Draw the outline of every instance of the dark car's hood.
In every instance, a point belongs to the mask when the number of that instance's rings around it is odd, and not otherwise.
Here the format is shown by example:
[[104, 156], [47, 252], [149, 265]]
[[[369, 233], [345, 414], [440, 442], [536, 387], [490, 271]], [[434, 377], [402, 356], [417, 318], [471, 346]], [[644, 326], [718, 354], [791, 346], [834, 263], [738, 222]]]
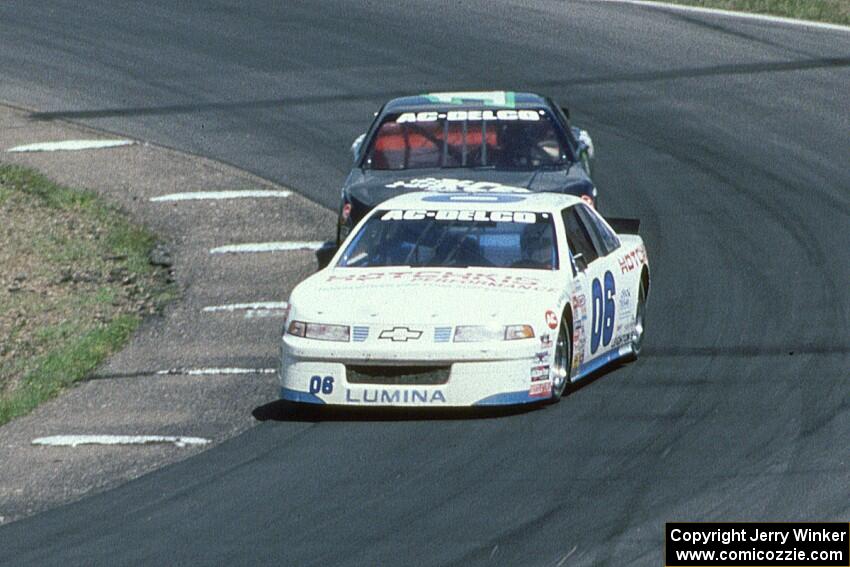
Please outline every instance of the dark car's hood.
[[581, 166], [575, 165], [568, 169], [525, 171], [510, 171], [486, 169], [428, 169], [401, 171], [367, 170], [354, 169], [350, 174], [344, 190], [348, 198], [367, 208], [371, 208], [389, 198], [403, 193], [416, 191], [493, 193], [500, 192], [558, 192], [576, 195], [592, 195], [593, 185]]

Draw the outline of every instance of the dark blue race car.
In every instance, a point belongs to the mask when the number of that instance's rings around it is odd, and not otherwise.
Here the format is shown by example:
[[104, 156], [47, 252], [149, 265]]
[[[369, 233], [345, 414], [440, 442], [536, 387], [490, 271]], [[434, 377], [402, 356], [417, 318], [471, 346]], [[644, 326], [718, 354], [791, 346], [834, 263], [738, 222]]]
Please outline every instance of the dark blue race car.
[[590, 177], [590, 161], [593, 156], [592, 141], [586, 132], [570, 125], [568, 112], [548, 98], [530, 93], [494, 91], [488, 92], [433, 93], [392, 99], [380, 109], [368, 131], [356, 139], [352, 146], [354, 165], [343, 187], [337, 237], [339, 244], [366, 213], [384, 200], [404, 192], [417, 191], [475, 194], [486, 200], [488, 194], [514, 192], [559, 192], [579, 196], [593, 206], [597, 205], [597, 191]]

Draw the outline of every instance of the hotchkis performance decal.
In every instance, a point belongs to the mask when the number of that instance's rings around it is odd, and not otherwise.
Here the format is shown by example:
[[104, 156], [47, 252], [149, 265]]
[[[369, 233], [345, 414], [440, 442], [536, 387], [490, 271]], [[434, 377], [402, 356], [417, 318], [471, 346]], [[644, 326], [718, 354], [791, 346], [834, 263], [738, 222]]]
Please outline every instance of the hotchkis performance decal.
[[[358, 282], [368, 282], [371, 286], [379, 285], [383, 283], [392, 288], [398, 288], [407, 285], [443, 285], [453, 287], [482, 287], [521, 291], [528, 290], [544, 292], [556, 292], [557, 288], [547, 286], [540, 280], [534, 277], [506, 275], [502, 273], [459, 272], [453, 271], [427, 270], [404, 270], [352, 272], [343, 269], [335, 271], [324, 280], [332, 285], [324, 289], [334, 289], [334, 285], [346, 286]], [[551, 337], [546, 335], [540, 338], [543, 349], [551, 347]]]
[[647, 263], [645, 250], [644, 246], [639, 246], [639, 247], [629, 252], [622, 257], [618, 259], [619, 265], [622, 273], [630, 272], [636, 268], [643, 266]]
[[530, 189], [491, 182], [469, 180], [465, 179], [438, 178], [415, 178], [406, 180], [400, 180], [386, 185], [387, 188], [419, 189], [424, 191], [445, 192], [480, 193], [530, 193]]
[[385, 211], [381, 217], [381, 221], [396, 221], [403, 220], [408, 221], [430, 219], [441, 221], [482, 222], [507, 222], [533, 224], [537, 222], [537, 213], [524, 211], [498, 211], [476, 210], [446, 210], [396, 209]]
[[410, 123], [420, 123], [435, 122], [439, 120], [445, 120], [450, 122], [459, 121], [540, 121], [541, 114], [546, 114], [541, 110], [458, 110], [443, 112], [433, 111], [407, 112], [400, 114], [396, 120], [397, 124]]

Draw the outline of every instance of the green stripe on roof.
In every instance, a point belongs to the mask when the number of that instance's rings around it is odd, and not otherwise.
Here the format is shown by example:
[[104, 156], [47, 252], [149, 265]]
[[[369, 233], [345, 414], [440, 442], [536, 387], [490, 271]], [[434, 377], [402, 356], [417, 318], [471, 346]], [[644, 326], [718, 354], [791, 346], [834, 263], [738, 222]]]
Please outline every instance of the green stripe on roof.
[[485, 92], [447, 92], [427, 93], [422, 95], [430, 101], [434, 103], [454, 104], [459, 105], [473, 103], [477, 103], [486, 106], [516, 108], [516, 93], [511, 91], [487, 91]]

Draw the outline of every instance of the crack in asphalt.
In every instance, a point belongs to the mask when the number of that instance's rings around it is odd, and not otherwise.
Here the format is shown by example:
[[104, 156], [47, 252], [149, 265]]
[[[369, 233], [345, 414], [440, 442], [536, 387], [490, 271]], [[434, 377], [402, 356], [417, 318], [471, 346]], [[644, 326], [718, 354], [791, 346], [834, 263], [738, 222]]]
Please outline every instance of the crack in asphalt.
[[[411, 91], [386, 91], [325, 95], [309, 95], [244, 101], [189, 103], [153, 106], [31, 112], [30, 118], [38, 121], [91, 119], [117, 117], [141, 116], [266, 109], [290, 106], [310, 106], [351, 102], [372, 101], [378, 104], [382, 101], [390, 98], [409, 95]], [[830, 57], [798, 60], [728, 64], [668, 70], [662, 70], [594, 77], [578, 77], [567, 80], [540, 81], [528, 86], [529, 90], [539, 90], [548, 88], [626, 83], [639, 83], [697, 78], [715, 76], [727, 76], [799, 71], [850, 67], [850, 57]], [[441, 90], [440, 87], [432, 86], [427, 90]]]

